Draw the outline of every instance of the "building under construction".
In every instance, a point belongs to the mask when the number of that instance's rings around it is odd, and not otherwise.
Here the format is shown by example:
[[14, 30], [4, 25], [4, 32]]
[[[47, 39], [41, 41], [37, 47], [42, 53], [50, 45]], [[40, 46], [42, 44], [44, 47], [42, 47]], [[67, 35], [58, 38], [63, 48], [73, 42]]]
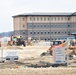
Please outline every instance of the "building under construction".
[[14, 35], [22, 35], [26, 41], [28, 38], [29, 37], [30, 37], [35, 40], [41, 39], [42, 40], [50, 40], [63, 39], [67, 39], [65, 38], [70, 37], [74, 36], [72, 35], [71, 34], [76, 32], [76, 12], [72, 13], [44, 13], [38, 12], [40, 13], [29, 13], [21, 14], [13, 16], [14, 31]]

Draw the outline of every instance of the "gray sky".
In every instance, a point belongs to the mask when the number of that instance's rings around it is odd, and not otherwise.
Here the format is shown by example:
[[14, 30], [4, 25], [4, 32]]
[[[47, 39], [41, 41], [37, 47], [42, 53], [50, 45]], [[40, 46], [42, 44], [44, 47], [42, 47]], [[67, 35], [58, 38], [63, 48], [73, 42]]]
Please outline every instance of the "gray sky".
[[13, 20], [12, 16], [24, 13], [40, 12], [76, 12], [76, 0], [1, 0], [0, 5], [0, 32], [5, 32], [14, 30], [13, 29]]

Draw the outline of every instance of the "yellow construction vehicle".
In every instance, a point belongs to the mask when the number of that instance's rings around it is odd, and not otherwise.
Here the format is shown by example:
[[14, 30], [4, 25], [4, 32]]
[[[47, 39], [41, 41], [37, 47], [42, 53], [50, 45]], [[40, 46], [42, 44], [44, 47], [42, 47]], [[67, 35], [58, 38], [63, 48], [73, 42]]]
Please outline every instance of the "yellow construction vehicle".
[[[53, 52], [52, 48], [53, 46], [62, 45], [66, 45], [66, 44], [63, 40], [63, 43], [60, 39], [59, 41], [53, 41], [53, 44], [51, 45], [47, 51], [48, 52], [52, 55], [52, 50]], [[69, 55], [74, 54], [76, 55], [76, 46], [72, 46], [68, 45], [68, 49], [70, 49], [68, 51]]]

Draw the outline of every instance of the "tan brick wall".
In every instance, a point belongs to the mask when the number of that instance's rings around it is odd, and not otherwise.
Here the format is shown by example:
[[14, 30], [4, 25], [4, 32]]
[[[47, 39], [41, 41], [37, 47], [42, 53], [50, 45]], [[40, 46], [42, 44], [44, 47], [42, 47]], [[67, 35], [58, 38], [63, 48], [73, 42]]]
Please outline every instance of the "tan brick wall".
[[70, 22], [76, 22], [76, 16], [71, 16], [70, 18]]
[[20, 30], [20, 18], [19, 17], [15, 17], [14, 20], [14, 30]]
[[[67, 18], [68, 18], [67, 16], [65, 21], [65, 17], [61, 16], [54, 16], [50, 17], [46, 16], [35, 16], [31, 17], [33, 16], [28, 16], [27, 19], [28, 24], [29, 23], [33, 23], [31, 22], [36, 23], [51, 23], [49, 22], [54, 23], [60, 23], [67, 22]], [[49, 19], [48, 21], [48, 18], [52, 18], [54, 19], [50, 21]], [[30, 22], [30, 18], [33, 18], [33, 22], [32, 19]], [[39, 18], [39, 21], [36, 19]], [[43, 19], [46, 18], [46, 20]], [[60, 20], [57, 19], [60, 18]], [[42, 22], [41, 20], [42, 17]], [[34, 19], [35, 17], [35, 21]], [[56, 21], [55, 19], [56, 17]], [[62, 19], [63, 17], [63, 21]]]
[[[33, 16], [29, 16], [27, 17], [15, 17], [14, 20], [14, 30], [27, 30], [27, 23], [61, 23], [72, 22], [76, 22], [76, 16], [72, 17], [74, 16], [70, 17], [70, 19], [69, 21], [67, 16], [66, 19], [68, 20], [65, 20], [65, 17], [61, 16], [57, 17], [59, 16], [52, 16], [53, 20], [49, 21], [48, 18], [50, 17], [46, 16], [37, 16], [31, 17]], [[35, 21], [33, 20], [34, 21], [30, 21], [30, 18], [33, 18], [34, 19], [35, 17]], [[37, 19], [38, 17], [39, 19], [39, 21], [37, 21]], [[46, 18], [46, 21], [44, 21], [44, 18]], [[40, 18], [42, 18], [42, 20], [41, 22]], [[58, 18], [60, 18], [60, 19], [58, 22]], [[60, 20], [62, 19], [63, 17], [63, 20]], [[23, 27], [24, 24], [25, 27]], [[55, 20], [56, 17], [56, 22]], [[22, 19], [24, 18], [24, 20]]]
[[[14, 30], [26, 30], [27, 28], [27, 17], [16, 17], [14, 19]], [[22, 26], [25, 25], [25, 27]], [[24, 20], [22, 19], [24, 18]]]
[[[48, 32], [48, 31], [51, 32], [49, 31], [53, 32], [52, 35], [52, 39], [54, 37], [55, 38], [59, 37], [59, 38], [68, 36], [68, 33], [70, 30], [70, 34], [71, 33], [76, 31], [75, 23], [73, 22], [76, 22], [76, 16], [72, 16], [68, 17], [69, 16], [65, 17], [67, 16], [50, 16], [52, 17], [48, 16], [32, 16], [34, 17], [30, 16], [22, 16], [18, 17], [15, 17], [14, 20], [14, 29], [16, 32], [14, 33], [19, 34], [20, 34], [27, 37], [34, 37], [32, 36], [37, 37], [44, 37], [45, 35], [45, 38], [49, 37], [50, 39], [49, 35], [50, 37], [50, 34], [44, 35], [46, 34], [40, 35], [42, 34], [39, 35], [35, 34], [37, 35], [33, 34], [35, 35], [30, 34], [30, 32], [34, 32], [32, 33], [37, 32], [35, 33], [40, 32], [45, 32], [43, 31]], [[27, 29], [27, 25], [28, 23], [33, 23], [36, 27], [33, 28], [33, 30], [30, 26], [30, 24], [29, 24]], [[49, 24], [54, 25], [54, 27], [53, 25], [51, 29], [47, 26], [47, 28], [44, 27], [44, 25], [47, 25]], [[40, 25], [42, 24], [43, 26], [43, 28], [38, 28], [40, 27], [37, 28], [38, 25], [37, 25], [38, 24]], [[54, 19], [50, 21], [49, 19], [48, 21], [48, 18], [52, 18]], [[28, 30], [27, 33], [25, 34], [22, 33], [27, 31], [25, 30]], [[29, 19], [32, 18], [33, 18], [33, 21]], [[69, 24], [71, 27], [68, 27]], [[57, 25], [57, 29], [55, 26]], [[36, 19], [39, 18], [39, 20]], [[46, 18], [46, 20], [43, 19]], [[58, 28], [59, 25], [60, 28]], [[57, 32], [57, 34], [54, 33]], [[69, 20], [67, 19], [70, 18]], [[37, 24], [35, 24], [34, 23], [37, 23]], [[35, 17], [35, 21], [34, 19]], [[42, 21], [41, 19], [42, 17]], [[59, 17], [59, 21], [58, 19]], [[56, 24], [57, 22], [58, 24]], [[24, 28], [23, 26], [24, 24]], [[64, 33], [62, 33], [63, 31]], [[67, 33], [65, 33], [66, 31]], [[61, 33], [58, 33], [59, 32]]]
[[[21, 26], [21, 30], [26, 30], [27, 28], [27, 17], [21, 17], [20, 16]], [[24, 18], [24, 20], [22, 19]], [[23, 26], [24, 24], [24, 28]]]

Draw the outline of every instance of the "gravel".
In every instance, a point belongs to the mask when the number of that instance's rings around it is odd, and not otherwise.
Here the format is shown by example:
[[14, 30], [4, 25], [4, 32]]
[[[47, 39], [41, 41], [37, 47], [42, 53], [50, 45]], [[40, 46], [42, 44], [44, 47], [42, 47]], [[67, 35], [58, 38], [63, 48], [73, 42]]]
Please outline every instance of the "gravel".
[[47, 68], [35, 68], [37, 69], [33, 68], [26, 68], [28, 67], [21, 69], [12, 69], [14, 68], [10, 69], [0, 69], [0, 75], [76, 75], [76, 68], [69, 68], [71, 67], [67, 68], [62, 67], [54, 68], [51, 67]]

